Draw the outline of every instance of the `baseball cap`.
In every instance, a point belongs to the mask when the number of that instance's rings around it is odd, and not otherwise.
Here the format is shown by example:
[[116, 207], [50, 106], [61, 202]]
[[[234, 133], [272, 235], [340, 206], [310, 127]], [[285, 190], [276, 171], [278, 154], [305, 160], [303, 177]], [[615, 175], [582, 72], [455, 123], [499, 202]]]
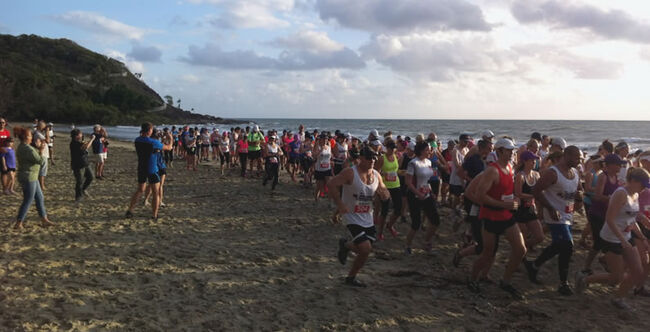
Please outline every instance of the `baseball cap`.
[[539, 141], [542, 141], [542, 135], [538, 132], [534, 132], [531, 134], [531, 138], [535, 139]]
[[253, 131], [258, 132], [260, 129], [258, 125], [256, 125], [253, 127]]
[[53, 126], [53, 123], [52, 122], [48, 122], [47, 125], [48, 126]]
[[481, 133], [481, 137], [485, 137], [489, 139], [491, 139], [495, 137], [494, 133], [490, 130], [486, 130]]
[[615, 150], [618, 150], [624, 148], [628, 148], [628, 149], [630, 148], [628, 143], [624, 141], [619, 142], [615, 147]]
[[406, 147], [411, 150], [414, 150], [416, 145], [416, 143], [412, 141], [408, 141], [408, 143]]
[[466, 134], [461, 134], [459, 137], [459, 141], [471, 141], [471, 139], [470, 135]]
[[557, 145], [564, 149], [567, 147], [567, 141], [560, 137], [555, 137], [551, 139], [551, 145]]
[[604, 160], [606, 164], [616, 164], [623, 165], [628, 163], [622, 159], [616, 154], [607, 154], [609, 155], [605, 156]]
[[369, 136], [376, 137], [376, 138], [379, 137], [379, 134], [377, 130], [375, 129], [374, 129], [370, 131]]
[[486, 158], [486, 163], [491, 164], [489, 163], [493, 163], [497, 161], [497, 156], [496, 152], [493, 151], [489, 153]]
[[540, 157], [532, 152], [530, 151], [524, 151], [521, 155], [520, 157], [522, 161], [525, 161], [539, 159]]
[[501, 138], [495, 143], [494, 148], [496, 149], [500, 148], [504, 148], [510, 150], [512, 150], [516, 148], [516, 147], [513, 141], [507, 138]]

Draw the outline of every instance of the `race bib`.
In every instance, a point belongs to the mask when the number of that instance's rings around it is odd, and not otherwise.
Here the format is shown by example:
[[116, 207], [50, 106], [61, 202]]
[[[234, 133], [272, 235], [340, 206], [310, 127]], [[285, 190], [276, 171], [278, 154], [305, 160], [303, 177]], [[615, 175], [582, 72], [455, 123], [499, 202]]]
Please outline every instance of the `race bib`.
[[524, 204], [525, 207], [529, 208], [533, 206], [534, 204], [534, 200], [528, 200], [530, 201], [525, 201]]
[[470, 211], [469, 215], [475, 217], [473, 216], [478, 216], [479, 214], [480, 209], [478, 205], [475, 205], [473, 204], [470, 210]]
[[330, 167], [330, 163], [321, 163], [320, 166], [321, 168], [325, 169]]
[[501, 197], [501, 201], [506, 202], [510, 202], [514, 200], [514, 195], [512, 194], [508, 195], [502, 195]]
[[358, 204], [354, 206], [354, 213], [369, 213], [370, 211], [370, 205]]
[[276, 164], [274, 163], [278, 163], [278, 159], [275, 157], [271, 157], [270, 160], [270, 162]]
[[437, 169], [433, 169], [433, 173], [432, 177], [438, 177], [438, 171]]
[[418, 191], [422, 194], [426, 196], [428, 196], [431, 192], [432, 191], [430, 186], [427, 184], [428, 185], [424, 185], [418, 188]]
[[633, 230], [635, 223], [636, 222], [633, 222], [628, 225], [627, 226], [624, 230], [624, 232], [631, 232]]
[[567, 202], [567, 204], [565, 206], [565, 213], [567, 213], [569, 214], [574, 212], [574, 202]]
[[644, 211], [643, 212], [646, 217], [650, 218], [650, 205], [648, 205], [644, 207]]
[[391, 182], [393, 182], [397, 180], [397, 173], [395, 172], [390, 172], [386, 174], [386, 181]]

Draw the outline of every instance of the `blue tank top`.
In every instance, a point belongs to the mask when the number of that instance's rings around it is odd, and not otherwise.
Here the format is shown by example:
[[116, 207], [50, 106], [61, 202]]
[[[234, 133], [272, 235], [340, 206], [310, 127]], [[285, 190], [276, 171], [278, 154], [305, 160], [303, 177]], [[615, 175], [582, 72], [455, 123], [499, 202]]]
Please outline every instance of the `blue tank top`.
[[[599, 217], [605, 218], [608, 206], [608, 202], [604, 201], [594, 200], [589, 211], [589, 213]], [[606, 172], [601, 173], [607, 177], [603, 191], [603, 195], [611, 195], [619, 186], [618, 182], [612, 183], [610, 182], [609, 177]]]

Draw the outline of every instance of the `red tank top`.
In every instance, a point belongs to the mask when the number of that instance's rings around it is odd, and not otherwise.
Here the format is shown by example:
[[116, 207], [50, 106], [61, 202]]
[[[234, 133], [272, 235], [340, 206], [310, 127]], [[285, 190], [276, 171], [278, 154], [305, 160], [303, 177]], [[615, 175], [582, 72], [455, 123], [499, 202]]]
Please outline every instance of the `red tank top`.
[[[491, 187], [487, 194], [492, 198], [496, 200], [503, 201], [506, 199], [513, 199], [514, 185], [514, 175], [512, 167], [508, 164], [507, 168], [508, 172], [506, 175], [498, 164], [492, 164], [491, 166], [497, 169], [499, 176], [499, 182]], [[493, 207], [483, 205], [480, 209], [479, 216], [480, 219], [488, 219], [494, 221], [509, 221], [512, 217], [512, 212], [509, 210]]]

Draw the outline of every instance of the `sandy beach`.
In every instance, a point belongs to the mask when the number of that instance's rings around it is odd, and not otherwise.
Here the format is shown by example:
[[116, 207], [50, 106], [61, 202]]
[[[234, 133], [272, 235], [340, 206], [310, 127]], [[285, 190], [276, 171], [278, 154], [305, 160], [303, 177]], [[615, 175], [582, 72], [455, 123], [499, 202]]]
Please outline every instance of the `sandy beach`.
[[[453, 220], [448, 209], [442, 209], [442, 227], [431, 254], [422, 251], [422, 237], [417, 237], [413, 256], [403, 255], [403, 244], [408, 224], [398, 223], [399, 236], [378, 244], [359, 277], [370, 286], [365, 289], [352, 289], [341, 283], [349, 266], [341, 266], [335, 257], [337, 238], [346, 234], [345, 226], [331, 224], [329, 203], [314, 204], [311, 191], [291, 182], [284, 171], [274, 194], [257, 179], [242, 179], [235, 168], [222, 177], [213, 163], [201, 165], [198, 172], [187, 172], [179, 160], [168, 172], [165, 200], [158, 223], [150, 220], [150, 208], [137, 207], [134, 219], [123, 219], [129, 198], [135, 188], [136, 156], [131, 143], [111, 142], [104, 181], [95, 180], [88, 190], [91, 196], [78, 205], [74, 201], [74, 179], [69, 166], [68, 135], [59, 132], [56, 144], [56, 166], [50, 168], [45, 191], [48, 216], [58, 226], [48, 229], [40, 227], [34, 206], [30, 210], [25, 231], [11, 229], [21, 197], [0, 196], [4, 226], [0, 236], [0, 330], [196, 330], [233, 331], [358, 330], [411, 331], [458, 330], [606, 331], [650, 329], [650, 302], [645, 298], [631, 298], [629, 303], [638, 309], [631, 314], [616, 310], [610, 303], [612, 288], [592, 285], [584, 294], [564, 298], [555, 291], [558, 284], [557, 259], [550, 260], [539, 273], [544, 286], [530, 284], [522, 266], [512, 282], [527, 298], [523, 301], [513, 301], [495, 285], [484, 285], [480, 297], [468, 291], [465, 283], [473, 258], [465, 259], [457, 269], [450, 264], [459, 236], [451, 231]], [[507, 245], [504, 239], [491, 275], [495, 281], [501, 277], [507, 256]], [[577, 245], [571, 267], [571, 276], [581, 266], [587, 251]], [[580, 216], [573, 235], [577, 240], [586, 220]], [[544, 246], [539, 246], [530, 256], [536, 257]], [[595, 271], [603, 270], [596, 262]]]

